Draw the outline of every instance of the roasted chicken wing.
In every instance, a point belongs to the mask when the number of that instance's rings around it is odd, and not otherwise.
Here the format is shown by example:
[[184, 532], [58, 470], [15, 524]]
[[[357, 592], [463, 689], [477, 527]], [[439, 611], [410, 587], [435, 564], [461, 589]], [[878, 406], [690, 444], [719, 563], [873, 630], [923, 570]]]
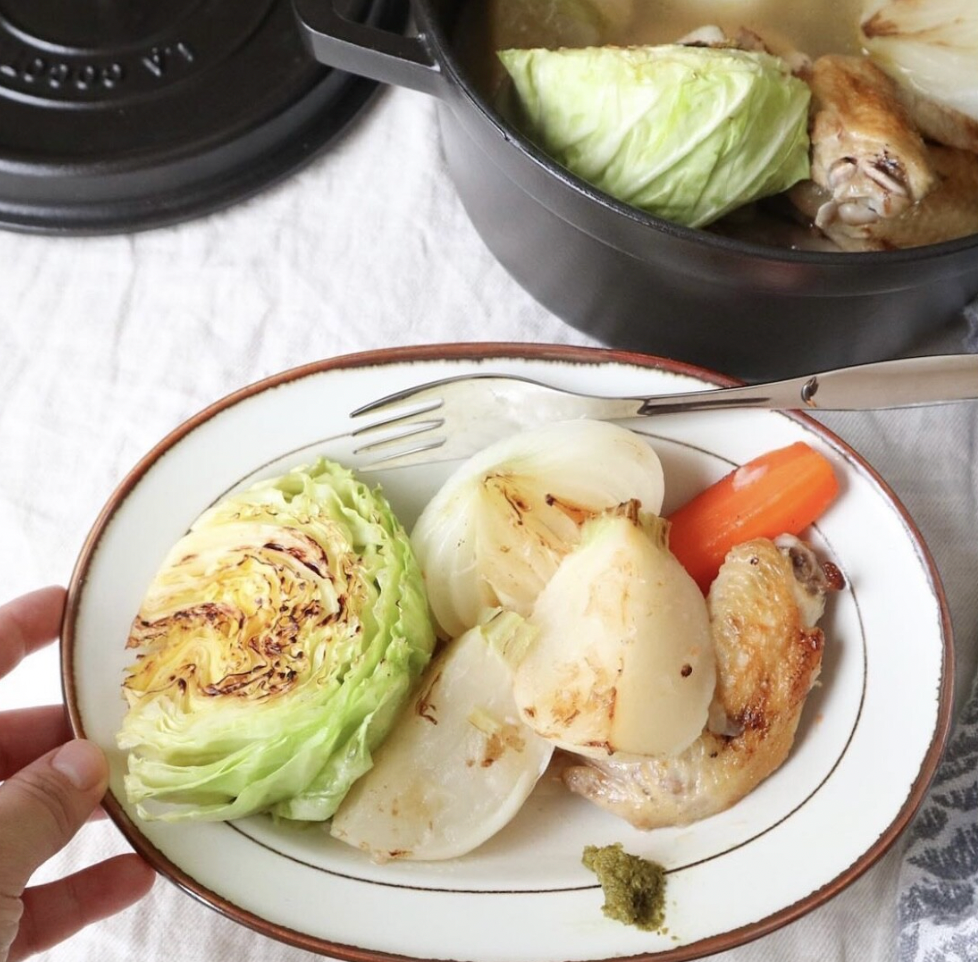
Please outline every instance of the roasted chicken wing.
[[922, 199], [936, 183], [927, 148], [899, 97], [894, 82], [866, 58], [826, 54], [815, 61], [808, 81], [813, 95], [811, 128], [812, 154], [811, 181], [823, 191], [823, 201], [814, 218], [820, 229], [860, 234], [866, 226], [899, 215]]
[[796, 538], [784, 538], [776, 544], [765, 539], [750, 541], [731, 551], [710, 590], [708, 601], [717, 660], [717, 686], [707, 731], [678, 756], [628, 761], [593, 759], [570, 764], [561, 772], [565, 784], [572, 790], [642, 829], [690, 823], [721, 811], [739, 801], [782, 764], [791, 748], [805, 700], [820, 671], [824, 640], [816, 622], [823, 612], [826, 592], [841, 585], [841, 576], [832, 565], [821, 566], [810, 549]]
[[[840, 248], [847, 251], [892, 250], [937, 243], [978, 233], [978, 155], [967, 150], [928, 144], [928, 152], [937, 183], [924, 198], [897, 216], [865, 224], [847, 224], [838, 220], [821, 226], [822, 232]], [[800, 212], [814, 218], [830, 198], [826, 190], [809, 181], [798, 185], [792, 190], [792, 201]]]

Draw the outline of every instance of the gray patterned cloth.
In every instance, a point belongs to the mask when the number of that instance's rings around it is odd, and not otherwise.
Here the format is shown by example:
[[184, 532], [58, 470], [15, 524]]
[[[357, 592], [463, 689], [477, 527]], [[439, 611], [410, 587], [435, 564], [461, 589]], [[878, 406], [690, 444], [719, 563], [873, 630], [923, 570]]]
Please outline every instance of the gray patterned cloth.
[[899, 917], [900, 925], [899, 962], [976, 962], [978, 958], [978, 686], [976, 682], [958, 722], [929, 794], [913, 824], [900, 876]]
[[[978, 676], [960, 715], [929, 793], [912, 826], [900, 874], [899, 915], [899, 962], [978, 962]], [[964, 311], [969, 326], [964, 345], [971, 351], [978, 351], [978, 300]]]

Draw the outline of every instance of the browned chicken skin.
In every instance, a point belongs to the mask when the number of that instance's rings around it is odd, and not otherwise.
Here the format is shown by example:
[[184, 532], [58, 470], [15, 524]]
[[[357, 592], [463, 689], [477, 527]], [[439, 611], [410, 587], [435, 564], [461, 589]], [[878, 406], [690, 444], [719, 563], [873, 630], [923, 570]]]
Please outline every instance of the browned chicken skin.
[[811, 128], [812, 154], [811, 180], [825, 192], [825, 201], [816, 213], [815, 224], [823, 230], [834, 226], [837, 232], [861, 233], [865, 227], [898, 215], [922, 199], [936, 183], [927, 148], [899, 97], [894, 81], [866, 58], [827, 54], [814, 62], [809, 80], [813, 95]]
[[898, 84], [866, 58], [828, 55], [816, 59], [809, 80], [813, 90], [811, 179], [798, 184], [789, 191], [792, 204], [840, 248], [849, 251], [891, 250], [926, 245], [978, 233], [978, 155], [967, 150], [924, 142]]
[[561, 775], [567, 787], [642, 829], [690, 823], [726, 809], [744, 797], [783, 763], [791, 748], [805, 701], [820, 671], [824, 640], [815, 623], [823, 610], [826, 590], [841, 586], [841, 577], [834, 568], [820, 566], [809, 548], [794, 538], [778, 545], [762, 538], [734, 548], [730, 553], [710, 591], [708, 600], [717, 658], [717, 685], [709, 728], [680, 756], [629, 761], [593, 759], [566, 767]]
[[[890, 250], [930, 244], [978, 233], [978, 152], [978, 123], [931, 101], [923, 101], [864, 56], [824, 55], [812, 62], [799, 51], [781, 50], [796, 75], [812, 88], [811, 143], [811, 178], [795, 185], [788, 193], [792, 205], [819, 232], [818, 241], [778, 224], [786, 244], [799, 247], [853, 251]], [[679, 42], [769, 50], [763, 39], [744, 29], [732, 38], [717, 27], [704, 27]], [[721, 233], [750, 237], [743, 222], [730, 217]], [[775, 227], [762, 219], [760, 230], [770, 235]]]
[[[847, 225], [837, 222], [822, 227], [823, 232], [839, 247], [847, 251], [894, 250], [941, 242], [978, 233], [978, 155], [967, 150], [928, 144], [928, 153], [938, 182], [924, 199], [897, 216], [865, 225]], [[829, 196], [826, 191], [809, 181], [797, 185], [792, 191], [792, 201], [800, 212], [814, 218]]]

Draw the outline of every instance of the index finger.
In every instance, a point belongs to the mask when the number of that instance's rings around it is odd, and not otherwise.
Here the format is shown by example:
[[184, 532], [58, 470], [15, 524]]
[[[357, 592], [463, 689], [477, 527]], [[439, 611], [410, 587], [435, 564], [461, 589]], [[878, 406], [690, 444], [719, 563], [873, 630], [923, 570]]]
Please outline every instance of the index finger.
[[66, 596], [65, 588], [58, 586], [49, 586], [24, 595], [0, 607], [0, 677], [7, 674], [27, 655], [58, 637]]

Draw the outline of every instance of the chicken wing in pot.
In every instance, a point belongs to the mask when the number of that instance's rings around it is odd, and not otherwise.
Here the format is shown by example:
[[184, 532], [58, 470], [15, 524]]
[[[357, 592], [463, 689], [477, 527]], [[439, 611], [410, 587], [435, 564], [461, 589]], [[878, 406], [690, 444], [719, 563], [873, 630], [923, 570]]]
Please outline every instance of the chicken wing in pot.
[[590, 759], [566, 766], [561, 775], [568, 788], [642, 829], [690, 823], [724, 810], [739, 801], [781, 765], [789, 753], [807, 696], [819, 675], [824, 644], [823, 632], [815, 625], [824, 610], [826, 592], [842, 586], [842, 576], [833, 565], [820, 565], [809, 547], [797, 539], [785, 537], [776, 544], [764, 538], [748, 542], [731, 551], [710, 590], [708, 601], [717, 659], [717, 685], [707, 730], [678, 756], [627, 761]]
[[[810, 127], [812, 146], [811, 182], [822, 191], [823, 200], [814, 220], [818, 228], [859, 234], [868, 225], [897, 216], [922, 199], [936, 183], [925, 144], [900, 99], [893, 81], [866, 58], [826, 54], [815, 61], [808, 81], [812, 90], [812, 117]], [[811, 194], [810, 184], [799, 188]]]
[[[822, 232], [841, 249], [850, 251], [895, 250], [943, 242], [978, 233], [978, 154], [962, 149], [928, 144], [928, 153], [936, 178], [936, 184], [923, 199], [896, 216], [861, 225], [846, 224], [837, 220], [822, 226]], [[797, 185], [792, 192], [792, 201], [800, 212], [814, 218], [829, 199], [827, 191], [810, 181]]]

